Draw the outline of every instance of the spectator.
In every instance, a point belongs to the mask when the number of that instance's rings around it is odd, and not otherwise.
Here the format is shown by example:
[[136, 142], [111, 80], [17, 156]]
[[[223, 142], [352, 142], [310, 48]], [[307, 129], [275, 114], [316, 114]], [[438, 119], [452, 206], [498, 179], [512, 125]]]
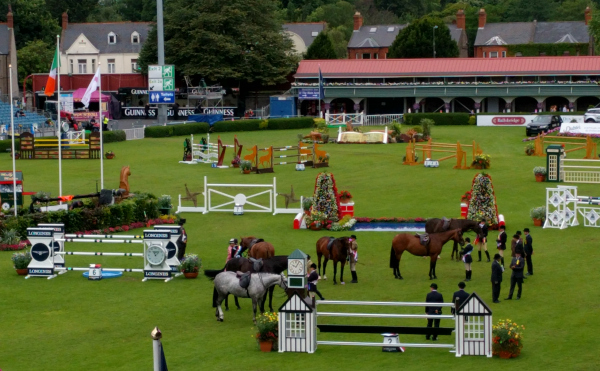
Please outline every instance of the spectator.
[[[426, 299], [426, 303], [443, 303], [443, 295], [437, 292], [438, 285], [435, 283], [430, 284], [431, 292], [427, 294]], [[424, 308], [427, 315], [442, 315], [442, 307], [436, 306], [428, 306]], [[440, 319], [427, 318], [427, 328], [435, 327], [439, 329]], [[430, 340], [430, 336], [433, 341], [437, 341], [437, 334], [430, 335], [432, 334], [426, 334], [426, 340]]]

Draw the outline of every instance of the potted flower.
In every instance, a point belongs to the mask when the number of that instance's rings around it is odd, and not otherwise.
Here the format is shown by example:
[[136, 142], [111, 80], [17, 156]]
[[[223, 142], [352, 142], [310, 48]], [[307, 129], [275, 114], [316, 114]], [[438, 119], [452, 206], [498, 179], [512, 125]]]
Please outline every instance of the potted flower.
[[252, 167], [252, 162], [247, 160], [244, 160], [240, 161], [239, 167], [244, 174], [250, 174]]
[[340, 197], [340, 202], [343, 203], [349, 203], [352, 198], [352, 196], [349, 191], [345, 190], [344, 190], [339, 193]]
[[241, 159], [240, 158], [239, 156], [235, 156], [233, 160], [232, 159], [231, 163], [234, 168], [239, 168]]
[[325, 226], [326, 222], [326, 216], [323, 212], [315, 211], [313, 210], [307, 219], [307, 227], [313, 230], [320, 230]]
[[488, 169], [490, 166], [490, 162], [491, 158], [490, 155], [486, 154], [478, 154], [480, 155], [476, 155], [474, 160], [472, 164], [472, 167], [476, 169]]
[[261, 351], [266, 352], [271, 352], [273, 348], [274, 343], [276, 344], [278, 337], [278, 313], [273, 313], [265, 312], [257, 317], [256, 325], [258, 331], [256, 335], [256, 339], [260, 346]]
[[194, 254], [185, 254], [178, 267], [178, 271], [183, 272], [186, 278], [195, 278], [198, 276], [199, 270], [201, 266], [201, 259], [199, 259], [198, 255]]
[[13, 253], [11, 259], [13, 263], [17, 273], [20, 275], [25, 275], [29, 272], [27, 268], [31, 260], [31, 254], [28, 252], [20, 252], [18, 253]]
[[113, 151], [107, 151], [105, 154], [105, 158], [108, 159], [112, 159], [116, 156], [115, 155]]
[[545, 205], [540, 207], [535, 207], [530, 210], [530, 216], [533, 220], [534, 224], [534, 226], [542, 226], [544, 220], [546, 215], [546, 209]]
[[313, 198], [311, 197], [306, 197], [308, 198], [303, 198], [302, 205], [302, 207], [306, 215], [310, 215], [310, 210], [312, 206], [313, 202]]
[[545, 167], [536, 166], [535, 168], [534, 166], [533, 172], [535, 176], [537, 182], [544, 182], [546, 178], [547, 171]]
[[170, 211], [172, 208], [171, 200], [171, 196], [169, 195], [162, 195], [162, 196], [158, 198], [157, 205], [161, 213], [161, 215], [168, 215]]
[[532, 156], [535, 152], [535, 146], [534, 142], [529, 142], [525, 147], [525, 152], [527, 156]]
[[517, 324], [508, 319], [504, 320], [500, 320], [497, 325], [493, 325], [492, 338], [492, 354], [507, 359], [516, 357], [520, 354], [523, 347], [521, 331], [526, 328]]

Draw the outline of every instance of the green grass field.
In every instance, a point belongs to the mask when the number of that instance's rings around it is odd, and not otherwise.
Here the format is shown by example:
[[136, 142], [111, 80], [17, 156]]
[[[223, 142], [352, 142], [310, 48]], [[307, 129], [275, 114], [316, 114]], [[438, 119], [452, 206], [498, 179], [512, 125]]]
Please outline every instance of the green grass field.
[[[378, 348], [320, 346], [314, 355], [285, 353], [261, 353], [254, 339], [250, 300], [241, 299], [242, 310], [225, 311], [225, 323], [216, 322], [211, 304], [213, 284], [207, 279], [141, 282], [141, 274], [127, 273], [121, 278], [91, 282], [74, 272], [49, 280], [37, 278], [26, 280], [16, 274], [10, 262], [10, 252], [0, 252], [0, 369], [4, 371], [43, 370], [149, 370], [152, 366], [152, 342], [149, 334], [155, 325], [161, 327], [166, 357], [170, 370], [294, 370], [317, 369], [364, 370], [407, 369], [480, 370], [509, 366], [533, 370], [598, 370], [600, 361], [596, 336], [600, 327], [598, 291], [599, 230], [581, 227], [558, 230], [534, 228], [528, 210], [545, 204], [545, 183], [536, 183], [532, 172], [533, 166], [545, 166], [545, 158], [526, 157], [523, 148], [523, 128], [433, 127], [434, 141], [447, 142], [478, 140], [484, 152], [492, 155], [491, 173], [500, 213], [506, 217], [508, 235], [529, 226], [534, 242], [535, 275], [525, 281], [522, 300], [491, 304], [490, 263], [473, 262], [473, 278], [465, 290], [477, 292], [492, 308], [495, 321], [508, 318], [526, 326], [524, 347], [520, 357], [509, 361], [479, 357], [458, 358], [442, 349], [408, 349], [405, 354], [384, 353]], [[450, 159], [436, 169], [401, 165], [405, 144], [371, 145], [327, 145], [331, 167], [339, 190], [346, 189], [353, 193], [357, 217], [459, 217], [460, 196], [469, 189], [476, 170], [454, 170]], [[175, 205], [186, 183], [191, 191], [201, 191], [205, 175], [211, 183], [270, 183], [276, 175], [279, 193], [288, 193], [292, 184], [297, 195], [311, 196], [318, 169], [296, 172], [293, 165], [276, 167], [274, 175], [243, 175], [236, 169], [213, 169], [206, 165], [180, 165], [184, 137], [109, 143], [105, 149], [115, 151], [116, 159], [105, 161], [105, 188], [118, 188], [120, 167], [131, 166], [131, 190], [172, 195]], [[347, 235], [351, 234], [292, 230], [292, 215], [273, 216], [268, 213], [247, 213], [242, 216], [216, 212], [207, 214], [187, 214], [188, 252], [200, 254], [205, 269], [218, 269], [224, 266], [228, 239], [253, 234], [274, 243], [277, 254], [288, 254], [297, 248], [315, 256], [315, 241], [323, 235]], [[390, 301], [424, 301], [430, 285], [428, 277], [429, 260], [404, 254], [401, 265], [404, 281], [395, 280], [388, 266], [392, 232], [358, 232], [360, 259], [358, 266], [359, 284], [333, 285], [329, 268], [329, 280], [319, 282], [319, 289], [327, 299]], [[94, 193], [99, 177], [100, 161], [64, 160], [63, 165], [63, 194]], [[54, 160], [19, 160], [16, 167], [24, 172], [24, 190], [58, 193], [58, 163]], [[437, 266], [439, 290], [449, 302], [458, 282], [464, 278], [464, 264], [448, 260], [451, 248], [447, 245]], [[237, 133], [244, 146], [294, 145], [300, 130]], [[105, 267], [140, 267], [141, 258], [67, 257], [69, 267], [98, 262]], [[69, 244], [68, 251], [137, 251], [137, 245], [117, 245]], [[352, 341], [382, 341], [380, 336], [325, 334], [318, 339], [342, 339]], [[366, 324], [425, 325], [425, 320], [401, 321], [361, 320]], [[578, 186], [580, 195], [600, 196], [599, 186], [586, 184]], [[0, 154], [0, 170], [12, 169], [9, 154]], [[508, 294], [510, 272], [505, 272], [501, 300]], [[276, 289], [275, 310], [285, 301], [282, 290]], [[400, 336], [403, 342], [423, 342], [421, 336]], [[233, 143], [233, 134], [222, 134], [224, 143]], [[407, 308], [402, 313], [420, 313], [422, 308]], [[397, 308], [359, 308], [393, 312]], [[453, 337], [440, 337], [441, 342], [453, 343]], [[490, 241], [496, 238], [496, 232], [490, 232]], [[352, 323], [339, 318], [335, 323]], [[344, 279], [351, 281], [348, 269]]]

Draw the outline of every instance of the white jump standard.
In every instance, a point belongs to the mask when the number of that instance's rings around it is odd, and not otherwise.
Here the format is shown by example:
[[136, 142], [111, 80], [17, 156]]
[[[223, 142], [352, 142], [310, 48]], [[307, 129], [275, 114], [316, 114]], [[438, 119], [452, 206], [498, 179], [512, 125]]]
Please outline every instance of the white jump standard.
[[[109, 239], [75, 238], [56, 238], [54, 228], [27, 228], [27, 235], [32, 245], [31, 252], [32, 259], [28, 267], [28, 275], [24, 278], [37, 277], [44, 277], [51, 279], [57, 276], [56, 272], [63, 273], [70, 271], [89, 271], [89, 267], [66, 267], [56, 266], [55, 261], [56, 256], [72, 255], [93, 256], [129, 256], [142, 257], [144, 261], [144, 269], [113, 268], [103, 268], [104, 271], [135, 272], [145, 273], [143, 281], [150, 279], [162, 279], [166, 282], [172, 279], [172, 269], [168, 264], [168, 255], [167, 246], [171, 240], [171, 232], [162, 230], [147, 230], [143, 232], [143, 240]], [[64, 246], [64, 242], [105, 243], [139, 243], [144, 245], [144, 253], [84, 252], [77, 252], [55, 251], [54, 245], [58, 242]]]

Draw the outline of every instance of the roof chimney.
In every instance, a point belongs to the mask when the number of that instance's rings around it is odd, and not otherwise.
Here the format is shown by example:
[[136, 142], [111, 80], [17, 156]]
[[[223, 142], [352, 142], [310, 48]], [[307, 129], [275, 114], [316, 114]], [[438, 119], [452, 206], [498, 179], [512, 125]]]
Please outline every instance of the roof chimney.
[[479, 20], [478, 27], [480, 28], [484, 28], [486, 23], [486, 13], [484, 8], [481, 8], [479, 12]]
[[357, 11], [354, 15], [353, 17], [354, 21], [354, 31], [359, 31], [363, 24], [363, 16]]
[[465, 30], [465, 14], [463, 10], [461, 9], [460, 8], [457, 12], [456, 17], [456, 25], [458, 29], [462, 29]]
[[585, 20], [585, 24], [588, 25], [592, 18], [592, 12], [589, 6], [587, 7], [586, 8], [584, 14]]
[[[7, 27], [12, 29], [13, 27], [14, 29], [14, 22], [13, 15], [10, 3], [8, 7], [9, 12], [7, 14]], [[586, 23], [587, 25], [587, 22]]]
[[68, 23], [68, 16], [67, 12], [64, 12], [62, 15], [62, 29], [65, 30], [67, 29]]

